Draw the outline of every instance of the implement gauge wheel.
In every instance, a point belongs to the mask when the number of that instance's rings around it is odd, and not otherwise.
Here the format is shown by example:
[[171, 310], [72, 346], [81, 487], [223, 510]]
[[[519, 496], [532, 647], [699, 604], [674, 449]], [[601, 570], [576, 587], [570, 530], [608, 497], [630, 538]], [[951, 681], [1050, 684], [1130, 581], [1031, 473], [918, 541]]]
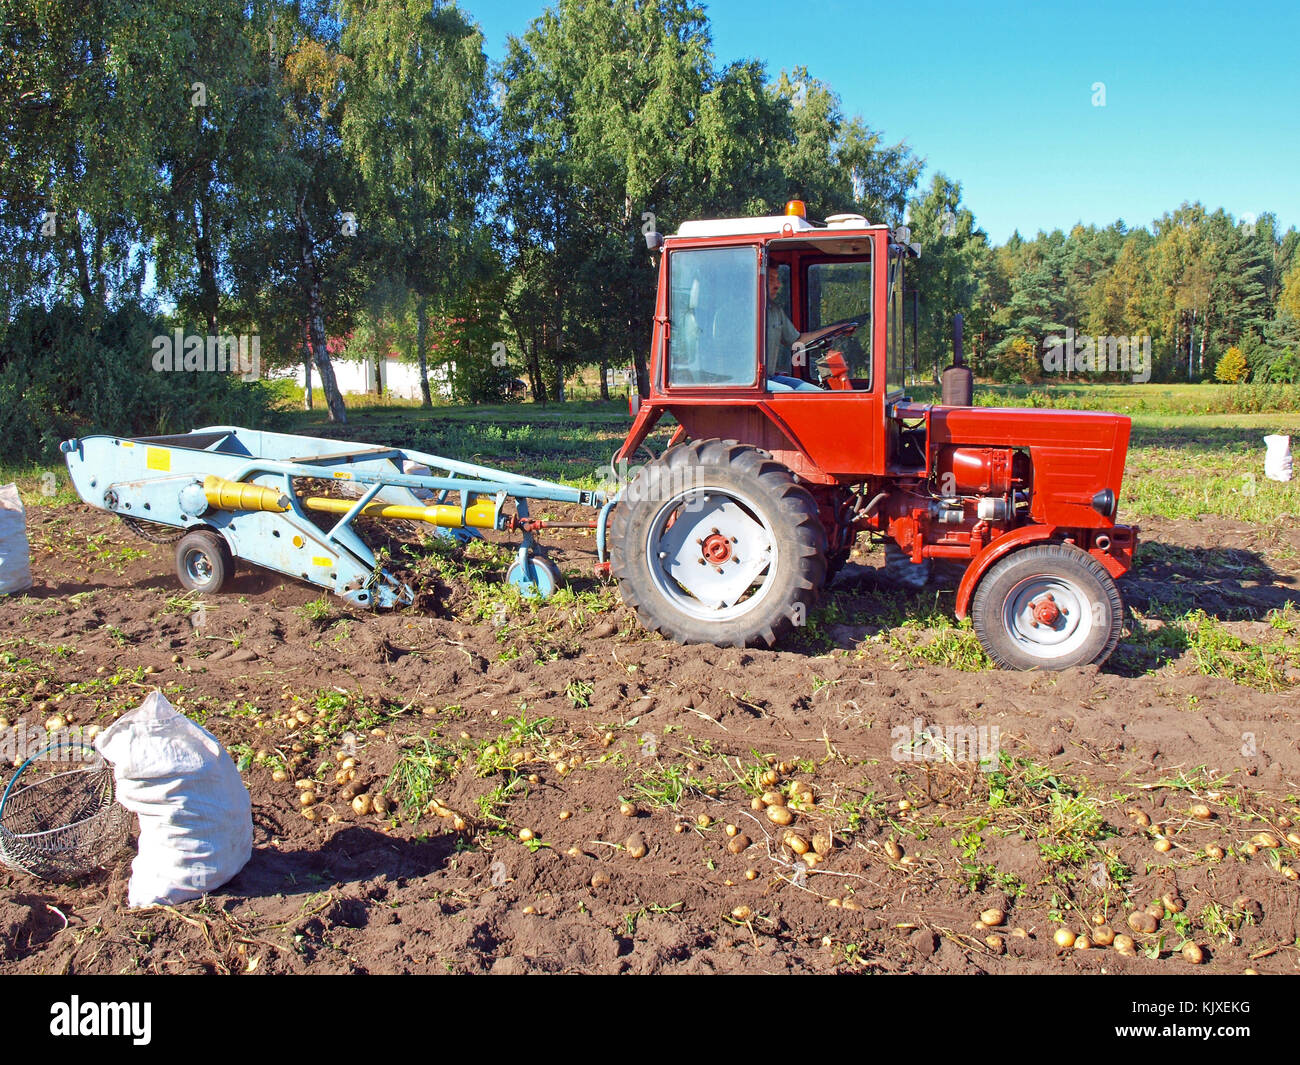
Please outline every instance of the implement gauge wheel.
[[612, 572], [620, 579], [620, 593], [646, 627], [682, 643], [772, 646], [791, 627], [803, 624], [826, 580], [826, 539], [813, 496], [797, 484], [791, 471], [764, 451], [729, 440], [710, 439], [678, 445], [641, 471], [612, 512], [610, 530]]
[[549, 599], [560, 586], [561, 580], [558, 568], [549, 560], [536, 556], [531, 556], [525, 565], [516, 560], [506, 570], [506, 581], [518, 588], [524, 598]]
[[1107, 570], [1086, 552], [1066, 544], [1046, 544], [1018, 549], [993, 565], [980, 581], [971, 604], [973, 626], [986, 652], [1002, 667], [1023, 670], [1038, 669], [1053, 670], [1104, 662], [1113, 651], [1121, 635], [1123, 607], [1118, 589]]
[[195, 530], [186, 534], [176, 546], [176, 567], [180, 581], [186, 589], [203, 593], [214, 593], [220, 590], [234, 574], [235, 566], [234, 560], [226, 541], [218, 534], [209, 530]]

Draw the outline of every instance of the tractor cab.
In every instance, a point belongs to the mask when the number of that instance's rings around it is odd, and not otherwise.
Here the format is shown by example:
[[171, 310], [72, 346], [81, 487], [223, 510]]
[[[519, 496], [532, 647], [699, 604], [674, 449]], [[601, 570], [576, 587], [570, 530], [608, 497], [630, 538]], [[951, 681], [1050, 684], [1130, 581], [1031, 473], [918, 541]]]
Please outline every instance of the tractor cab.
[[784, 215], [686, 222], [675, 235], [652, 241], [662, 254], [648, 397], [641, 403], [634, 434], [644, 438], [664, 411], [672, 413], [690, 439], [714, 436], [754, 439], [801, 475], [824, 484], [925, 468], [925, 448], [916, 447], [892, 411], [904, 398], [906, 336], [905, 261], [920, 252], [904, 231], [871, 224], [859, 214], [836, 214], [819, 225], [808, 220], [802, 202], [791, 201]]

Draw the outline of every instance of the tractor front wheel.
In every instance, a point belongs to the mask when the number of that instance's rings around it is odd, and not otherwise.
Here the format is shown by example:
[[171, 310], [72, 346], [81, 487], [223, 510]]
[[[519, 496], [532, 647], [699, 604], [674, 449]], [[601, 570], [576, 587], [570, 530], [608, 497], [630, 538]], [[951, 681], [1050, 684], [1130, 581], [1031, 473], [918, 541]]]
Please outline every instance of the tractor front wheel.
[[813, 496], [797, 483], [791, 471], [762, 450], [732, 441], [713, 439], [678, 445], [641, 470], [613, 511], [610, 530], [612, 572], [620, 579], [621, 595], [648, 628], [683, 643], [772, 646], [790, 627], [803, 624], [826, 578], [826, 539]]
[[994, 564], [981, 580], [972, 599], [971, 614], [974, 627], [984, 649], [1003, 668], [1060, 670], [1074, 666], [1105, 662], [1117, 644], [1121, 633], [1123, 608], [1119, 592], [1108, 571], [1090, 555], [1074, 546], [1053, 543], [1021, 548]]

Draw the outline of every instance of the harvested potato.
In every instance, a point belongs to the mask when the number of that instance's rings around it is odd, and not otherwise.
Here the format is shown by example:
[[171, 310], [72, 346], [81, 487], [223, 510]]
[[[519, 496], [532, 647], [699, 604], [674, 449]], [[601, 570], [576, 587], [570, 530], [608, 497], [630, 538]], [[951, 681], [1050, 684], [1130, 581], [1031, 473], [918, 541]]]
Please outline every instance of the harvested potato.
[[727, 841], [726, 848], [731, 854], [736, 855], [743, 853], [751, 844], [751, 840], [747, 835], [741, 834], [737, 834]]

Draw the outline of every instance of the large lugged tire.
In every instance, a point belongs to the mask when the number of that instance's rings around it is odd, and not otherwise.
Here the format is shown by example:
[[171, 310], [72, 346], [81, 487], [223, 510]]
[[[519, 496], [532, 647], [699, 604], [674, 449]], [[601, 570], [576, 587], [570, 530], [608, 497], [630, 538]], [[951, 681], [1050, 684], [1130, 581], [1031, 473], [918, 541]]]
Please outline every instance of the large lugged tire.
[[791, 471], [764, 451], [729, 440], [712, 439], [677, 445], [640, 472], [612, 513], [610, 533], [612, 571], [620, 580], [620, 592], [647, 628], [683, 643], [772, 646], [792, 625], [803, 623], [826, 579], [826, 539], [813, 496], [797, 484]]
[[972, 601], [971, 614], [974, 627], [986, 652], [1002, 667], [1023, 670], [1037, 669], [1056, 670], [1105, 661], [1117, 645], [1122, 628], [1123, 610], [1121, 597], [1113, 579], [1103, 566], [1084, 551], [1069, 545], [1052, 543], [1021, 548], [994, 564], [981, 580]]

